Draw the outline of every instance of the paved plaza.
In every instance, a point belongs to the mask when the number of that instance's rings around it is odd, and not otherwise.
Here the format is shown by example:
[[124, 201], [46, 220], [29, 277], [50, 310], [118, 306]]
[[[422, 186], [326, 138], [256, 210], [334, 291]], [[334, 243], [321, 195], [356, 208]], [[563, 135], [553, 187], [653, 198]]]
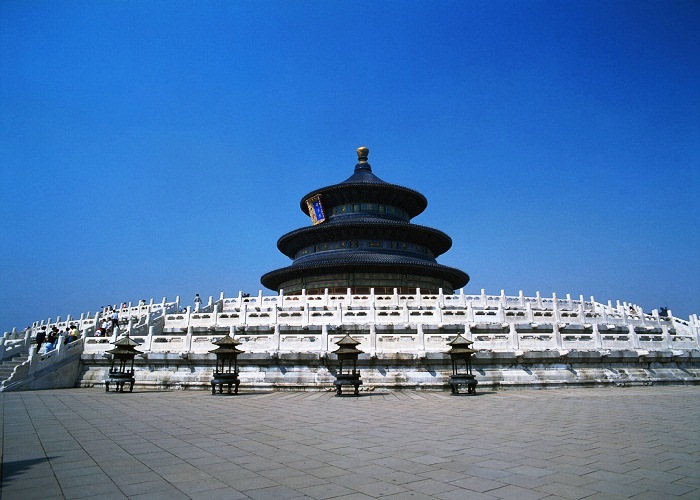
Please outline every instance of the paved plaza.
[[513, 498], [520, 500], [547, 498], [587, 499], [616, 498], [700, 498], [700, 386], [562, 389], [484, 392], [475, 396], [450, 396], [448, 392], [374, 392], [340, 399], [327, 392], [244, 393], [234, 397], [214, 396], [204, 391], [140, 392], [137, 385], [134, 393], [106, 393], [101, 389], [71, 389], [0, 394], [2, 409], [2, 499], [95, 498], [175, 499], [402, 498], [474, 499]]

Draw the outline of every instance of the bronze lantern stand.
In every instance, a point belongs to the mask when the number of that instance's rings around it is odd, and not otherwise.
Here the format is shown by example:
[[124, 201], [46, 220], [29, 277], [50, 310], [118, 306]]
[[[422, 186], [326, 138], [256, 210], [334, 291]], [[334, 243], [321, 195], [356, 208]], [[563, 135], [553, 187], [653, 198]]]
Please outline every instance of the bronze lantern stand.
[[[457, 334], [457, 336], [451, 341], [447, 343], [452, 347], [448, 353], [450, 355], [452, 366], [452, 374], [449, 381], [452, 394], [459, 394], [459, 385], [467, 385], [467, 394], [475, 394], [478, 382], [472, 373], [471, 356], [478, 351], [470, 347], [474, 342], [464, 338], [461, 334]], [[464, 372], [460, 373], [459, 367], [464, 362]]]
[[[355, 347], [361, 343], [354, 339], [347, 334], [335, 344], [340, 347], [335, 351], [332, 352], [337, 355], [339, 362], [339, 367], [334, 384], [336, 387], [336, 396], [342, 396], [342, 385], [350, 385], [354, 387], [354, 396], [359, 395], [359, 386], [363, 384], [360, 378], [360, 372], [357, 368], [358, 355], [364, 352]], [[348, 361], [352, 363], [352, 372], [347, 369]], [[343, 372], [344, 362], [346, 365], [346, 373]]]
[[244, 352], [236, 347], [241, 343], [228, 335], [212, 343], [218, 347], [210, 352], [216, 354], [216, 365], [213, 378], [211, 382], [212, 394], [216, 394], [216, 389], [218, 385], [219, 394], [223, 394], [223, 385], [227, 386], [227, 394], [232, 394], [232, 386], [234, 389], [234, 394], [238, 394], [239, 385], [240, 385], [237, 361], [238, 355]]
[[[134, 359], [136, 355], [143, 354], [134, 348], [140, 344], [132, 340], [127, 333], [124, 337], [114, 342], [115, 348], [107, 351], [108, 354], [112, 354], [112, 361], [108, 376], [105, 380], [105, 389], [107, 393], [112, 382], [115, 386], [115, 392], [124, 392], [124, 387], [126, 383], [130, 383], [129, 392], [132, 392], [135, 381], [134, 374]], [[127, 367], [130, 360], [130, 368]]]

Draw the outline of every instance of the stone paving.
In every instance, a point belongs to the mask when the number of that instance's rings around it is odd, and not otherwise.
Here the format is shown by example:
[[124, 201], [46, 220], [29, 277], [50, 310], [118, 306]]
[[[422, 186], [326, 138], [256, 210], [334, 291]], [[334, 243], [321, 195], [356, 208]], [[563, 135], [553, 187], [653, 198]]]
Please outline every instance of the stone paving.
[[484, 392], [474, 396], [450, 396], [448, 392], [377, 392], [338, 398], [327, 392], [244, 393], [229, 398], [201, 391], [107, 393], [98, 389], [71, 389], [0, 394], [2, 409], [2, 499], [96, 498], [175, 499], [410, 498], [465, 499], [516, 498], [520, 500], [547, 498], [585, 499], [633, 499], [700, 498], [700, 386], [671, 386], [667, 387], [596, 388]]

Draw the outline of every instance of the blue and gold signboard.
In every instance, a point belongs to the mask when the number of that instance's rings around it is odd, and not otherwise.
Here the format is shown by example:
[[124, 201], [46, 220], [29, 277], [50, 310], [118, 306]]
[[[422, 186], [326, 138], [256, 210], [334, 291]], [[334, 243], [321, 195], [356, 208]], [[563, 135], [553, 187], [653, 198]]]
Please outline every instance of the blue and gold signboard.
[[324, 210], [320, 200], [321, 196], [320, 194], [316, 194], [306, 200], [306, 202], [311, 219], [313, 225], [320, 224], [326, 220]]

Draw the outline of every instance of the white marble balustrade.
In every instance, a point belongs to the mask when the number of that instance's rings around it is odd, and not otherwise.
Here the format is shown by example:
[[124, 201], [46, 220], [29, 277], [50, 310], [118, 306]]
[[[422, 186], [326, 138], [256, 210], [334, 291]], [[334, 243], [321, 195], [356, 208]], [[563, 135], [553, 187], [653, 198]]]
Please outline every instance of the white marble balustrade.
[[[359, 348], [368, 353], [416, 353], [445, 352], [445, 343], [459, 331], [474, 341], [474, 348], [485, 351], [608, 350], [664, 351], [699, 349], [700, 325], [696, 314], [686, 321], [669, 315], [660, 316], [658, 311], [645, 312], [637, 305], [618, 301], [596, 302], [594, 298], [545, 296], [526, 297], [521, 291], [517, 296], [487, 295], [483, 289], [480, 294], [420, 294], [359, 294], [287, 295], [283, 294], [246, 296], [242, 293], [228, 298], [222, 293], [197, 311], [181, 308], [179, 300], [131, 304], [119, 310], [120, 334], [127, 333], [142, 344], [140, 350], [157, 353], [207, 353], [215, 347], [211, 343], [229, 332], [243, 342], [241, 348], [247, 352], [309, 352], [324, 355], [336, 348], [333, 342], [340, 331], [346, 331], [362, 342]], [[67, 328], [70, 323], [77, 323], [85, 340], [85, 353], [101, 353], [110, 348], [116, 337], [95, 337], [99, 322], [113, 314], [107, 311], [93, 315], [87, 313], [76, 319], [37, 321], [27, 331], [6, 333], [0, 346], [0, 353], [36, 335], [41, 326]]]

